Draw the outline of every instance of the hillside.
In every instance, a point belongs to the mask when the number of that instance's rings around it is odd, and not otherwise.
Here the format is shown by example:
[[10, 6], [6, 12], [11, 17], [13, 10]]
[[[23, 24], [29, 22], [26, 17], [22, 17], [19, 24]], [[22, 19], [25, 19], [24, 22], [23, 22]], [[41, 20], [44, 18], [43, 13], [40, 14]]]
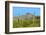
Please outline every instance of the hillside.
[[29, 27], [40, 27], [40, 16], [35, 16], [30, 13], [28, 13], [26, 14], [21, 16], [17, 16], [13, 17], [13, 28], [18, 28]]

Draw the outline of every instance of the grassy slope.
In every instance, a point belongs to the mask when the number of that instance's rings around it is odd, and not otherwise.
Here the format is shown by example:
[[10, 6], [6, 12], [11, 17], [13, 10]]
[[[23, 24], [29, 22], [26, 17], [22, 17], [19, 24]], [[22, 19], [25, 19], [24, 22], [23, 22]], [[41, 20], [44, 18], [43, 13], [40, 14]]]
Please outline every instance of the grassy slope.
[[33, 20], [18, 20], [20, 21], [16, 20], [13, 20], [13, 28], [18, 28], [29, 27], [40, 27], [40, 20], [39, 19], [35, 19], [33, 24]]

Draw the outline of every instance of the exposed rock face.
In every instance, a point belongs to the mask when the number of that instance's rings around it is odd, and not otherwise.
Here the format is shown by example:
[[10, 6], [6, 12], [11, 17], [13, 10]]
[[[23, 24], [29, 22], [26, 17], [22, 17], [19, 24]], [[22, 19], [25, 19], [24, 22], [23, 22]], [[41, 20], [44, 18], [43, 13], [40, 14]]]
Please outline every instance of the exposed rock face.
[[30, 13], [25, 14], [27, 15], [17, 16], [13, 17], [14, 20], [18, 20], [16, 19], [23, 20], [30, 20], [34, 18], [32, 17], [36, 17]]

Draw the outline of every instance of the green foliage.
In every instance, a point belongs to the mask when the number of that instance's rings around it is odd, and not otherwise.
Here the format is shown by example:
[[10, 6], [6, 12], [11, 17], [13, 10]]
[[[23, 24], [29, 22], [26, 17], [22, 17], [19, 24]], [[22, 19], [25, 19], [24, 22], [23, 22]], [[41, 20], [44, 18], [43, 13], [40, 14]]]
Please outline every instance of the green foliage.
[[40, 27], [40, 20], [39, 19], [35, 19], [33, 23], [33, 20], [18, 20], [20, 21], [16, 20], [13, 20], [13, 28], [18, 28], [29, 27]]

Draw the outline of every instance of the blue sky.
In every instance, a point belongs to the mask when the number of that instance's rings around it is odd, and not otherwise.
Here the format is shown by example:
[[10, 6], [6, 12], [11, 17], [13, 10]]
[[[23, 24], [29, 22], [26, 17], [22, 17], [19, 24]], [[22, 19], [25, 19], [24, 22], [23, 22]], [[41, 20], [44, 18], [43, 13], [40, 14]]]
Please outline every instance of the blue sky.
[[[40, 16], [40, 8], [37, 8], [36, 7], [34, 8], [34, 7], [13, 7], [13, 16], [22, 16], [22, 15], [25, 15], [26, 13], [31, 13], [34, 14], [35, 16]], [[35, 13], [35, 14], [34, 13]]]

